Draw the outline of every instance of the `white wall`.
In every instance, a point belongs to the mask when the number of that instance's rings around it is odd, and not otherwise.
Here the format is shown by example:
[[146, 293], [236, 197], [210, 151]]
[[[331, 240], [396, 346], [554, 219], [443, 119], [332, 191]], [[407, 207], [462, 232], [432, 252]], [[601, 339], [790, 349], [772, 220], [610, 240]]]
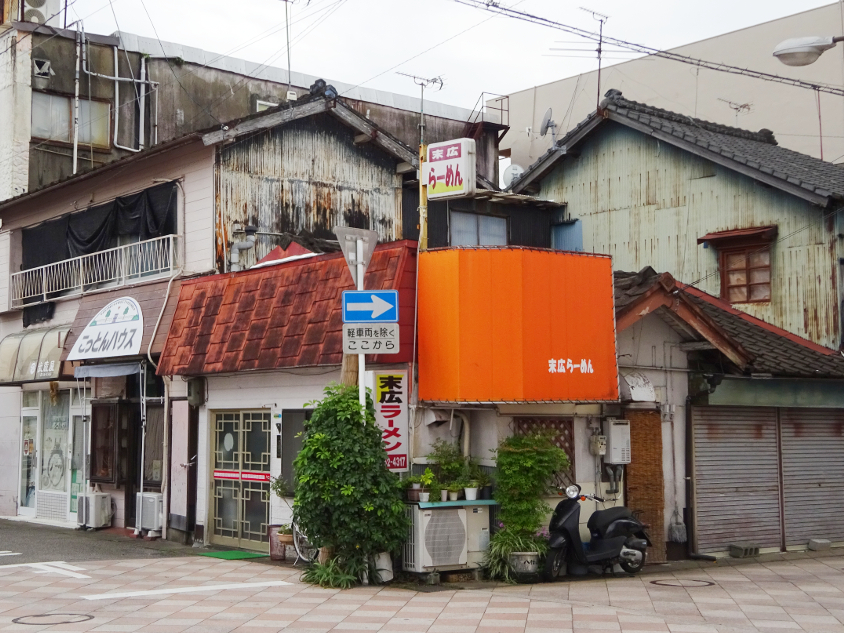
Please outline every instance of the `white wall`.
[[19, 482], [22, 451], [20, 433], [21, 428], [20, 407], [20, 389], [16, 387], [10, 388], [0, 388], [0, 516], [11, 516], [16, 515], [19, 495]]
[[[208, 377], [206, 404], [199, 409], [197, 500], [197, 523], [206, 526], [206, 542], [208, 541], [212, 522], [209, 500], [209, 483], [212, 477], [213, 465], [211, 460], [213, 411], [267, 409], [279, 414], [283, 409], [303, 409], [306, 403], [321, 398], [325, 386], [332, 382], [339, 382], [340, 373], [339, 369], [295, 370], [261, 373], [246, 372], [234, 375]], [[282, 501], [273, 497], [271, 502], [270, 523], [286, 523], [291, 520], [290, 511]], [[281, 471], [281, 460], [276, 457], [275, 446], [276, 435], [275, 422], [280, 420], [273, 418], [271, 438], [271, 475], [278, 476]]]
[[31, 105], [31, 37], [24, 37], [18, 41], [18, 32], [12, 29], [0, 35], [0, 107], [0, 177], [0, 201], [26, 192], [28, 185], [29, 146], [31, 125], [30, 111]]

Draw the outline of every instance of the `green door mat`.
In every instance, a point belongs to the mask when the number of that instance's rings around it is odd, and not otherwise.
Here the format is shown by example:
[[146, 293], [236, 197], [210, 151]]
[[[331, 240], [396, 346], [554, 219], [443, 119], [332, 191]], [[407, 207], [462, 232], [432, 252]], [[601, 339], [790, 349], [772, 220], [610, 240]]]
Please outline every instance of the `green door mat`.
[[199, 555], [204, 556], [227, 560], [240, 560], [258, 558], [268, 557], [268, 554], [264, 554], [252, 552], [240, 551], [220, 551], [218, 552], [214, 552], [200, 553]]

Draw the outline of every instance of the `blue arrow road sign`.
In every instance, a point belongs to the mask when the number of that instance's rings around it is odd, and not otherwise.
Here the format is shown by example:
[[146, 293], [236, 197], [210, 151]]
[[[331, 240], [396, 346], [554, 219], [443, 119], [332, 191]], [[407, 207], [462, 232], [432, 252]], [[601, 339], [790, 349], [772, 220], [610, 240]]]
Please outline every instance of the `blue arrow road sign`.
[[343, 323], [390, 322], [398, 322], [398, 292], [394, 290], [374, 290], [372, 291], [344, 291], [342, 296], [343, 318]]

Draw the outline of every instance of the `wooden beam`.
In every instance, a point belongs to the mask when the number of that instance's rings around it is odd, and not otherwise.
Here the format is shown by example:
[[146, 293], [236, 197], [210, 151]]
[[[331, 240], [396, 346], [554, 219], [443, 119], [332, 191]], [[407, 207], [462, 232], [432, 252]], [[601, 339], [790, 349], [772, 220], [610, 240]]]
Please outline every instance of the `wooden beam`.
[[396, 174], [404, 174], [413, 172], [416, 169], [414, 165], [403, 161], [398, 164], [396, 168]]
[[289, 122], [333, 109], [335, 102], [322, 99], [309, 102], [263, 116], [248, 119], [229, 128], [205, 134], [202, 138], [203, 144], [207, 146], [229, 140], [245, 134], [275, 127]]
[[354, 139], [354, 144], [359, 145], [367, 143], [372, 141], [372, 137], [366, 134], [357, 134]]
[[338, 100], [336, 107], [329, 112], [334, 116], [362, 134], [369, 136], [375, 144], [396, 157], [415, 166], [419, 164], [417, 153], [389, 135], [383, 132], [366, 118], [344, 104]]
[[708, 341], [695, 341], [689, 342], [680, 343], [679, 348], [683, 351], [697, 351], [712, 350], [717, 348], [710, 342]]

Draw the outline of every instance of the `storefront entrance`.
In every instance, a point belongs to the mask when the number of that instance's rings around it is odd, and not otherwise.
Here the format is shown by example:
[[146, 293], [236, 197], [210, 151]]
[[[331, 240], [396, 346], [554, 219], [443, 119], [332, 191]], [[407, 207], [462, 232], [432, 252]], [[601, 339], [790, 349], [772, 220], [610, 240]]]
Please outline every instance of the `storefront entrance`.
[[84, 490], [84, 479], [87, 429], [78, 390], [46, 390], [42, 391], [24, 391], [22, 395], [19, 514], [57, 522], [68, 522], [75, 521], [78, 494]]
[[212, 516], [211, 543], [261, 551], [268, 550], [267, 526], [269, 522], [270, 498], [270, 438], [271, 420], [269, 411], [227, 411], [212, 413], [213, 428], [212, 460], [213, 475], [210, 493], [210, 504]]

